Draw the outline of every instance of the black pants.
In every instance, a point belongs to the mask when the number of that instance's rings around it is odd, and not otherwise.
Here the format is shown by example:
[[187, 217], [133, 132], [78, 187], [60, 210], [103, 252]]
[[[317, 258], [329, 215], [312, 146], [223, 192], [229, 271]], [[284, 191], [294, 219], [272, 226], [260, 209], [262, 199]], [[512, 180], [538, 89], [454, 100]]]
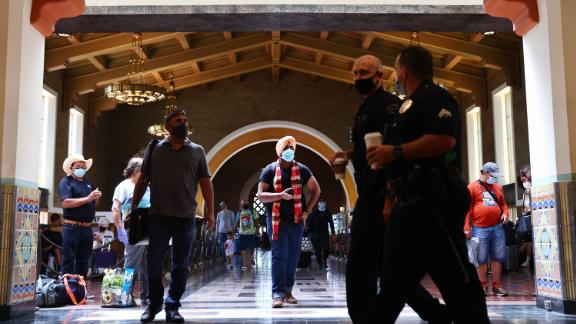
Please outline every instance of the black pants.
[[[454, 201], [447, 201], [442, 204], [433, 204], [429, 199], [420, 199], [395, 208], [388, 230], [385, 246], [384, 260], [385, 266], [381, 283], [381, 290], [372, 308], [362, 323], [394, 323], [406, 303], [410, 304], [414, 287], [418, 287], [422, 278], [428, 273], [439, 289], [448, 307], [451, 319], [457, 323], [489, 323], [484, 294], [474, 266], [468, 262], [464, 235], [462, 230], [466, 211], [463, 207], [457, 207]], [[443, 217], [444, 227], [434, 215]]]
[[326, 261], [328, 257], [329, 253], [329, 236], [327, 233], [323, 234], [319, 234], [311, 233], [310, 236], [311, 240], [314, 250], [317, 261], [320, 268], [326, 265]]
[[[381, 263], [381, 246], [385, 233], [385, 228], [382, 217], [383, 198], [375, 198], [359, 197], [355, 207], [351, 230], [351, 238], [346, 273], [346, 286], [348, 313], [354, 323], [360, 323], [377, 302], [376, 298], [378, 293], [378, 281], [382, 268], [388, 265]], [[441, 321], [447, 318], [446, 309], [421, 286], [417, 284], [412, 286], [408, 295], [408, 303], [423, 320], [432, 320]], [[371, 323], [380, 323], [376, 321]]]

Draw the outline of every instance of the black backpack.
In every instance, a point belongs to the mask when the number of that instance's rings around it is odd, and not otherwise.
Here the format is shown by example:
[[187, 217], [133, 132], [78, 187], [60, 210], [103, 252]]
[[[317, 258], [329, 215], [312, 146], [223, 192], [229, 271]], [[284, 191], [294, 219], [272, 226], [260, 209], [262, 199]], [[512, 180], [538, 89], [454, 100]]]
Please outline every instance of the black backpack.
[[41, 307], [58, 307], [66, 305], [68, 302], [68, 295], [64, 283], [53, 278], [44, 275], [40, 275], [37, 281], [36, 285], [35, 300], [36, 306]]

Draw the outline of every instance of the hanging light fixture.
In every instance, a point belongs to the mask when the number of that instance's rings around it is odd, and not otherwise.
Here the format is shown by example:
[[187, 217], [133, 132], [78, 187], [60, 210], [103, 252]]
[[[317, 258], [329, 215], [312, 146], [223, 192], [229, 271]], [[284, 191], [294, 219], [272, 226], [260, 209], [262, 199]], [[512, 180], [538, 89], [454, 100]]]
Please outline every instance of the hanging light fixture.
[[[170, 75], [171, 79], [168, 90], [166, 94], [166, 99], [164, 109], [165, 109], [165, 113], [164, 117], [159, 124], [155, 124], [148, 127], [148, 134], [158, 137], [165, 137], [169, 135], [168, 131], [164, 128], [164, 121], [165, 117], [169, 115], [169, 113], [178, 109], [176, 101], [175, 88], [175, 84], [173, 78], [173, 74]], [[188, 135], [192, 134], [192, 130], [190, 127], [189, 130]]]
[[164, 99], [164, 95], [165, 89], [161, 87], [146, 84], [145, 80], [144, 65], [142, 42], [142, 33], [133, 33], [132, 42], [132, 53], [129, 61], [130, 67], [129, 78], [123, 82], [106, 86], [105, 91], [106, 96], [120, 104], [127, 104], [136, 106], [158, 101]]

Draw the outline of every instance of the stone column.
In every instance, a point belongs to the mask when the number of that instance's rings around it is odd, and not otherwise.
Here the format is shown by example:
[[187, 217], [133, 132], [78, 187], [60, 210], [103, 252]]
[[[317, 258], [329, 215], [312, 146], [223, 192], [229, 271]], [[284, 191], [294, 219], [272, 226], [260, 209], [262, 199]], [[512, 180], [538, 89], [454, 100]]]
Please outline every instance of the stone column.
[[41, 121], [41, 97], [43, 85], [44, 38], [30, 23], [32, 0], [0, 0], [0, 182], [0, 320], [5, 320], [15, 316], [34, 312], [35, 308], [34, 304], [37, 257], [39, 205], [39, 192], [37, 184]]
[[523, 37], [524, 54], [531, 166], [534, 186], [533, 190], [532, 215], [535, 258], [535, 278], [538, 296], [537, 306], [565, 313], [576, 313], [576, 280], [574, 271], [576, 256], [575, 206], [576, 164], [576, 60], [576, 43], [573, 38], [576, 31], [576, 20], [572, 16], [576, 11], [576, 0], [538, 0], [540, 22]]

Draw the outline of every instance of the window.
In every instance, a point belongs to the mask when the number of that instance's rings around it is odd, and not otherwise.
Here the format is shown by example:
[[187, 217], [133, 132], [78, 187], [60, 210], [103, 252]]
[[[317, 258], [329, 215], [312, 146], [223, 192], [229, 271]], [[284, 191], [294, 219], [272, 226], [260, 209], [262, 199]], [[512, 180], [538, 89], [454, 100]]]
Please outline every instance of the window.
[[468, 164], [468, 173], [470, 182], [480, 177], [480, 171], [483, 163], [482, 150], [481, 116], [480, 107], [473, 107], [467, 111], [466, 115], [467, 131]]
[[43, 89], [42, 94], [41, 134], [40, 143], [40, 150], [38, 168], [38, 186], [53, 191], [54, 164], [56, 112], [56, 96], [49, 91]]
[[83, 145], [83, 135], [84, 115], [81, 111], [75, 108], [70, 108], [70, 115], [68, 145], [68, 155], [75, 154], [82, 154]]
[[515, 183], [515, 160], [512, 103], [511, 88], [508, 86], [503, 86], [493, 92], [494, 114], [494, 130], [496, 154], [496, 162], [500, 169], [503, 178], [501, 182], [503, 184]]

